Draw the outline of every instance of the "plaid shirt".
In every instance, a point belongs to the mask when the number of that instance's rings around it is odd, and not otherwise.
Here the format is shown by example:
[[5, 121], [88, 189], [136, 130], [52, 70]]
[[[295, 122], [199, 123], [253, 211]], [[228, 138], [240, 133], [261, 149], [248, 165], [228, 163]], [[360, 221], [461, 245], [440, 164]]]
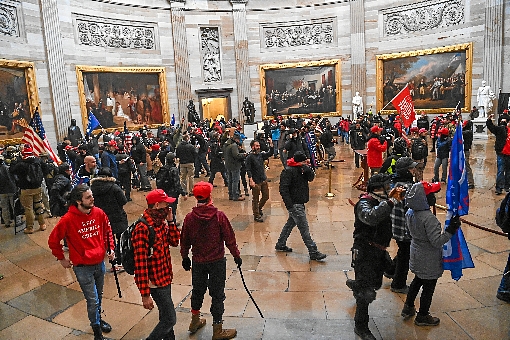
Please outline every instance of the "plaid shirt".
[[411, 241], [411, 236], [409, 230], [406, 224], [405, 215], [406, 210], [403, 202], [398, 202], [400, 203], [395, 204], [392, 210], [390, 215], [392, 223], [392, 228], [393, 238], [398, 241]]
[[143, 216], [149, 224], [153, 227], [155, 234], [154, 244], [152, 248], [152, 255], [149, 257], [149, 230], [147, 226], [141, 222], [135, 226], [132, 236], [132, 242], [134, 250], [135, 272], [135, 282], [142, 296], [150, 296], [150, 286], [164, 287], [171, 284], [173, 276], [170, 251], [169, 246], [178, 247], [180, 236], [180, 232], [174, 224], [168, 225], [165, 220], [160, 221], [153, 219], [150, 213], [150, 209], [145, 209]]

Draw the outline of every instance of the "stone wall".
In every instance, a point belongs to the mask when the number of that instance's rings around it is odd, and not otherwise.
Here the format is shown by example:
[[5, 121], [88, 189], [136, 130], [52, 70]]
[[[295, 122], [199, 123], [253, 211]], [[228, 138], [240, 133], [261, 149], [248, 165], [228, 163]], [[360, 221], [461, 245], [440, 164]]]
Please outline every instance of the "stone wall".
[[[354, 91], [364, 93], [365, 108], [376, 101], [376, 55], [446, 46], [472, 42], [474, 47], [472, 97], [476, 98], [476, 90], [484, 77], [484, 44], [486, 17], [486, 0], [427, 0], [419, 2], [408, 0], [364, 0], [364, 32], [359, 32], [360, 23], [352, 30], [351, 2], [360, 0], [325, 1], [321, 0], [248, 0], [245, 6], [249, 64], [250, 100], [255, 103], [257, 120], [261, 118], [260, 78], [259, 65], [266, 64], [341, 59], [341, 114], [351, 114], [351, 103]], [[71, 114], [80, 124], [81, 120], [75, 65], [103, 66], [166, 66], [169, 110], [178, 116], [179, 109], [170, 2], [157, 0], [56, 0], [64, 57], [65, 79], [67, 83]], [[197, 90], [231, 88], [232, 117], [239, 117], [238, 104], [245, 98], [238, 98], [234, 22], [232, 1], [180, 0], [184, 2], [185, 40], [187, 46], [191, 95], [198, 109]], [[43, 122], [51, 140], [57, 140], [57, 122], [51, 85], [41, 10], [41, 3], [47, 0], [0, 0], [0, 8], [15, 8], [19, 16], [19, 32], [10, 34], [0, 32], [1, 58], [35, 62]], [[93, 38], [89, 26], [93, 23], [103, 26], [116, 25], [126, 28], [126, 32], [147, 30], [149, 38], [113, 42], [109, 45], [97, 35]], [[352, 82], [359, 79], [358, 73], [354, 78], [352, 51], [358, 50], [350, 44], [364, 42], [366, 66], [366, 89], [353, 88]], [[503, 45], [500, 67], [502, 75], [510, 73], [510, 5], [504, 0]], [[430, 20], [416, 25], [402, 24], [399, 14], [420, 10], [420, 6], [426, 9], [449, 11], [450, 16], [431, 16]], [[201, 46], [205, 32], [218, 32], [219, 53], [207, 54]], [[277, 29], [301, 28], [290, 32], [314, 32], [306, 43], [291, 36], [279, 36], [284, 30]], [[510, 80], [501, 76], [501, 92], [510, 92]], [[451, 6], [462, 7], [462, 15], [455, 11]], [[218, 73], [213, 78], [205, 72]]]

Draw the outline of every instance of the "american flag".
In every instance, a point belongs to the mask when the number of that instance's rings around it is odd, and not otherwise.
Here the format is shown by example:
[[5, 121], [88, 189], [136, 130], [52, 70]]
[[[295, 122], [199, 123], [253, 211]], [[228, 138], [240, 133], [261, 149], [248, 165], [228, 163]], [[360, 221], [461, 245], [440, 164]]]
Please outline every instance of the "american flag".
[[125, 121], [124, 123], [124, 149], [125, 153], [129, 155], [131, 150], [132, 144], [132, 136], [127, 127], [127, 125]]
[[40, 115], [37, 108], [29, 124], [25, 129], [22, 139], [22, 144], [29, 144], [33, 149], [35, 155], [38, 156], [43, 152], [47, 152], [49, 156], [55, 163], [60, 164], [61, 162], [57, 155], [53, 151], [47, 139]]

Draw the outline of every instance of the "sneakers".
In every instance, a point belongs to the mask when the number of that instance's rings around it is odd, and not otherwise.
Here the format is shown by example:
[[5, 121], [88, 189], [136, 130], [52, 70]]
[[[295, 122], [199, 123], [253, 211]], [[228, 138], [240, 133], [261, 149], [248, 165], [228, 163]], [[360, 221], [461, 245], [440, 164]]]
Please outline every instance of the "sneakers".
[[409, 288], [407, 285], [401, 288], [398, 288], [390, 287], [390, 290], [395, 293], [403, 294], [407, 294], [409, 289]]
[[319, 261], [324, 259], [328, 256], [327, 255], [322, 253], [318, 251], [314, 252], [309, 254], [310, 258], [310, 260]]
[[231, 200], [236, 201], [244, 201], [245, 199], [245, 198], [240, 196], [240, 198], [239, 196], [236, 200], [235, 198]]
[[368, 327], [364, 328], [360, 328], [356, 327], [354, 329], [354, 333], [359, 336], [362, 340], [376, 340], [375, 336], [372, 334]]
[[419, 314], [417, 314], [414, 323], [418, 326], [435, 326], [439, 325], [440, 321], [440, 319], [436, 317], [434, 317], [429, 314], [423, 316]]
[[414, 306], [410, 306], [406, 304], [405, 303], [401, 313], [401, 316], [404, 317], [404, 320], [407, 320], [412, 317], [416, 314], [416, 309]]
[[263, 222], [263, 220], [261, 216], [257, 216], [259, 217], [254, 217], [254, 221], [257, 222]]
[[472, 185], [468, 185], [468, 189], [474, 189], [475, 188], [474, 184], [470, 184]]
[[292, 252], [292, 248], [289, 247], [285, 245], [282, 246], [277, 244], [276, 243], [275, 250], [283, 252]]
[[499, 292], [498, 292], [496, 296], [498, 299], [508, 303], [510, 303], [510, 295], [509, 293]]
[[45, 231], [47, 228], [45, 224], [39, 226], [39, 231]]
[[34, 232], [34, 231], [33, 227], [26, 227], [24, 231], [24, 234], [33, 234]]

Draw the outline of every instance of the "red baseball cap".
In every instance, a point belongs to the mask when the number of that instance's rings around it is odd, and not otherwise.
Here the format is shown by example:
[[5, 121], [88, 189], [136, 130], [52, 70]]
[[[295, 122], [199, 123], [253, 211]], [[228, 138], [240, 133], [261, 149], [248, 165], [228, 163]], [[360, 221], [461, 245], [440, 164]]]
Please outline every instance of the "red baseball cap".
[[202, 181], [198, 182], [194, 185], [193, 192], [194, 197], [198, 200], [203, 200], [208, 199], [211, 195], [213, 189], [213, 185], [211, 183]]
[[443, 135], [449, 135], [449, 129], [447, 128], [443, 128], [440, 130], [440, 134]]
[[420, 181], [423, 186], [425, 193], [425, 195], [427, 195], [431, 193], [436, 193], [440, 191], [441, 189], [441, 184], [438, 182], [432, 183], [424, 181]]
[[160, 150], [160, 146], [159, 144], [155, 144], [151, 146], [151, 150], [154, 151], [158, 151]]
[[172, 197], [170, 197], [161, 189], [155, 189], [148, 193], [146, 197], [147, 204], [152, 205], [157, 203], [162, 202], [172, 203], [176, 201], [176, 198]]
[[369, 130], [373, 133], [376, 133], [382, 131], [383, 129], [376, 125], [375, 125]]
[[417, 127], [413, 127], [409, 130], [412, 132], [418, 132], [419, 130], [419, 128]]

